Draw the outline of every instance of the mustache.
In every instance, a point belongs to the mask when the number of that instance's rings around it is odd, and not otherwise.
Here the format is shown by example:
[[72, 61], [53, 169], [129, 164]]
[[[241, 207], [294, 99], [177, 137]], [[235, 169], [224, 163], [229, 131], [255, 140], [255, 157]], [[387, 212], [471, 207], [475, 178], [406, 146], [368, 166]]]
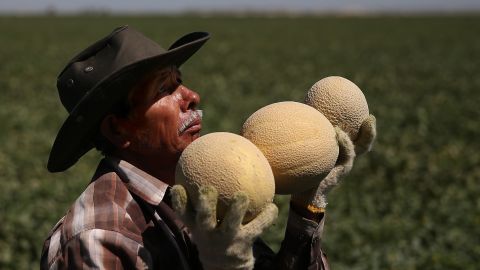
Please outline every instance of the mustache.
[[192, 110], [189, 115], [180, 125], [178, 132], [180, 134], [186, 130], [194, 121], [201, 121], [203, 116], [203, 111], [201, 110]]

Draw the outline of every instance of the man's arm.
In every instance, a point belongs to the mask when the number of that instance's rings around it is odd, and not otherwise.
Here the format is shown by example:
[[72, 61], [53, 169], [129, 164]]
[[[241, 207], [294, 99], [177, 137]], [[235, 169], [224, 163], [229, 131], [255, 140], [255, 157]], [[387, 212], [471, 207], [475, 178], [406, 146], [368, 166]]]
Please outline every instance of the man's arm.
[[327, 194], [332, 188], [340, 183], [340, 180], [348, 174], [352, 168], [355, 157], [371, 150], [376, 137], [376, 121], [375, 116], [371, 115], [362, 123], [357, 140], [352, 142], [346, 133], [336, 127], [337, 138], [340, 149], [339, 157], [336, 165], [328, 175], [320, 182], [319, 186], [308, 191], [292, 195], [289, 214], [285, 236], [280, 251], [275, 255], [265, 244], [257, 242], [254, 251], [256, 259], [255, 269], [329, 269], [325, 255], [321, 249], [321, 241], [325, 216], [325, 211], [327, 204]]
[[321, 250], [321, 239], [323, 228], [324, 219], [322, 213], [319, 223], [318, 221], [303, 217], [294, 211], [291, 206], [288, 219], [286, 232], [281, 248], [276, 255], [260, 238], [255, 242], [253, 247], [253, 251], [255, 258], [255, 265], [254, 269], [258, 270], [297, 269], [329, 269], [325, 255]]
[[321, 249], [321, 239], [323, 231], [324, 221], [324, 213], [319, 214], [319, 216], [313, 219], [304, 217], [297, 213], [291, 205], [284, 239], [280, 250], [276, 257], [275, 263], [277, 267], [276, 269], [328, 269], [328, 264], [325, 256]]
[[338, 183], [339, 177], [348, 173], [352, 166], [355, 155], [353, 145], [351, 141], [345, 133], [339, 129], [336, 129], [340, 148], [340, 157], [336, 165], [325, 179], [322, 180], [318, 187], [297, 194], [293, 194], [291, 198], [289, 213], [285, 235], [280, 251], [275, 256], [269, 255], [267, 249], [256, 249], [259, 251], [256, 255], [256, 262], [255, 269], [316, 269], [318, 270], [329, 269], [324, 253], [321, 250], [321, 240], [324, 222], [326, 202], [326, 196], [333, 182]]

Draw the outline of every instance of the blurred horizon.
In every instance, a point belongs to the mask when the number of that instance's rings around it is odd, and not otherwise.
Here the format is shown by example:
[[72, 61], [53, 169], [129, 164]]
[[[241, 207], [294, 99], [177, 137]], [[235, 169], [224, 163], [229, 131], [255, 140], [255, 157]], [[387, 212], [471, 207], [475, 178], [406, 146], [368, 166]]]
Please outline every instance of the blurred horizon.
[[388, 14], [445, 13], [480, 13], [480, 1], [470, 0], [449, 1], [445, 0], [407, 0], [401, 1], [387, 0], [383, 1], [375, 0], [345, 0], [341, 1], [327, 0], [322, 1], [312, 0], [301, 0], [293, 2], [286, 0], [266, 0], [262, 1], [250, 0], [241, 0], [233, 2], [221, 2], [213, 0], [179, 0], [172, 2], [150, 0], [124, 1], [90, 0], [73, 2], [56, 0], [20, 0], [16, 1], [0, 1], [0, 14], [57, 14], [62, 15], [92, 13], [113, 14], [171, 14], [194, 13], [264, 13], [309, 14], [380, 14], [384, 13]]

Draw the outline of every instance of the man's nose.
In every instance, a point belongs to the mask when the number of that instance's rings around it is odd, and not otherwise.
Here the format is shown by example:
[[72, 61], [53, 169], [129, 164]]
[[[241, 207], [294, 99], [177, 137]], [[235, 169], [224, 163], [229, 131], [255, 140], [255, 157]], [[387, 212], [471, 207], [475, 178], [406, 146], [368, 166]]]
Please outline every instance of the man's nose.
[[181, 106], [182, 111], [186, 111], [188, 110], [195, 109], [197, 105], [198, 105], [200, 101], [200, 97], [198, 93], [182, 85], [180, 88], [182, 97]]

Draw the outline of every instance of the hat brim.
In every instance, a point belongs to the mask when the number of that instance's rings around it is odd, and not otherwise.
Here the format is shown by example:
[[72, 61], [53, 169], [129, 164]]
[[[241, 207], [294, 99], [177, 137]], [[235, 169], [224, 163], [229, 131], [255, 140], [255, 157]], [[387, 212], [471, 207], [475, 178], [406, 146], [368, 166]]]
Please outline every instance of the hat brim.
[[196, 32], [188, 34], [174, 42], [170, 49], [164, 53], [141, 60], [128, 65], [106, 77], [92, 88], [82, 99], [71, 112], [61, 127], [57, 135], [51, 150], [47, 166], [47, 169], [51, 172], [59, 172], [67, 169], [77, 162], [79, 158], [94, 147], [93, 142], [93, 138], [97, 134], [99, 125], [103, 118], [110, 113], [115, 106], [124, 99], [135, 84], [149, 72], [159, 68], [170, 66], [175, 66], [179, 67], [191, 57], [194, 53], [200, 49], [209, 38], [209, 34], [204, 32]]

